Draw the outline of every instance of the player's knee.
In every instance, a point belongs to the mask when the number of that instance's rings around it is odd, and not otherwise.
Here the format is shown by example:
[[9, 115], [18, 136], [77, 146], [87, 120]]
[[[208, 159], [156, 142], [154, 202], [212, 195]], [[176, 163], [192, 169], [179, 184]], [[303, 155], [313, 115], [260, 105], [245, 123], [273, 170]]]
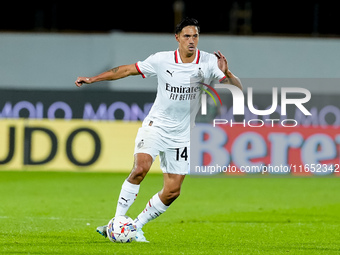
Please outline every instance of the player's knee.
[[149, 170], [150, 166], [145, 164], [139, 164], [141, 165], [136, 165], [134, 168], [133, 173], [134, 171], [135, 175], [140, 176], [145, 176]]
[[149, 167], [144, 165], [135, 165], [128, 179], [131, 183], [135, 184], [139, 184], [142, 181], [149, 170]]

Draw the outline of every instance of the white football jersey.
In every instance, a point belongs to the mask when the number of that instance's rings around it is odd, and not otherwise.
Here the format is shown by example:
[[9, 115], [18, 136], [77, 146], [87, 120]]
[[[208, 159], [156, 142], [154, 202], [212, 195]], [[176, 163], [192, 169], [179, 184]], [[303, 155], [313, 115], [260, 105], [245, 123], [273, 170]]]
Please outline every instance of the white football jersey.
[[222, 80], [225, 78], [225, 74], [218, 68], [216, 55], [197, 50], [195, 60], [191, 63], [182, 63], [178, 50], [175, 51], [159, 52], [149, 56], [146, 60], [137, 62], [136, 67], [143, 78], [157, 76], [158, 80], [158, 85], [156, 99], [149, 113], [143, 122], [143, 126], [152, 126], [158, 128], [163, 135], [174, 141], [182, 142], [186, 142], [190, 140], [190, 124], [192, 125], [200, 106], [200, 102], [202, 82], [209, 85], [213, 79]]

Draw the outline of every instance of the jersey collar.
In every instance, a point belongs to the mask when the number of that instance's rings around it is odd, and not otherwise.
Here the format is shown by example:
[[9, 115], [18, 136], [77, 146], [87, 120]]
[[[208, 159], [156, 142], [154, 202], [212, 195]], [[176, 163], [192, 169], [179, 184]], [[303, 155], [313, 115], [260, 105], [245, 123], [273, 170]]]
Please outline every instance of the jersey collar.
[[[176, 49], [174, 53], [174, 57], [175, 63], [183, 63], [180, 57], [180, 55], [178, 49]], [[195, 58], [193, 62], [191, 63], [199, 64], [200, 56], [200, 51], [197, 49]]]

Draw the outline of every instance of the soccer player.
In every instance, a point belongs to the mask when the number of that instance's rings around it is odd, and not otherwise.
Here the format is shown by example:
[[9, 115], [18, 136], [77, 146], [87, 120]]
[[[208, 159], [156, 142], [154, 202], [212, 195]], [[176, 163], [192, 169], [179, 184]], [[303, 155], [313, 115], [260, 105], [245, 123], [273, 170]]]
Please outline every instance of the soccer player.
[[[124, 215], [135, 200], [139, 190], [140, 184], [148, 172], [155, 158], [159, 155], [161, 168], [164, 179], [163, 189], [157, 193], [147, 202], [146, 207], [135, 219], [137, 230], [136, 241], [148, 243], [141, 228], [151, 220], [156, 218], [166, 211], [171, 204], [180, 194], [182, 182], [189, 171], [190, 125], [190, 114], [196, 115], [198, 109], [193, 110], [193, 105], [199, 108], [199, 102], [202, 91], [198, 88], [201, 81], [207, 84], [216, 79], [223, 83], [232, 84], [242, 89], [241, 81], [229, 70], [226, 58], [220, 51], [210, 54], [197, 49], [200, 29], [197, 19], [186, 18], [176, 26], [175, 37], [178, 43], [178, 48], [174, 51], [159, 52], [150, 56], [145, 60], [133, 64], [119, 66], [93, 77], [78, 77], [75, 83], [78, 87], [83, 85], [101, 81], [121, 79], [131, 75], [140, 75], [144, 78], [157, 75], [158, 81], [158, 86], [156, 99], [149, 113], [143, 122], [142, 126], [138, 131], [135, 142], [134, 159], [133, 169], [123, 184], [119, 196], [115, 216]], [[98, 232], [106, 237], [106, 226], [96, 228]]]

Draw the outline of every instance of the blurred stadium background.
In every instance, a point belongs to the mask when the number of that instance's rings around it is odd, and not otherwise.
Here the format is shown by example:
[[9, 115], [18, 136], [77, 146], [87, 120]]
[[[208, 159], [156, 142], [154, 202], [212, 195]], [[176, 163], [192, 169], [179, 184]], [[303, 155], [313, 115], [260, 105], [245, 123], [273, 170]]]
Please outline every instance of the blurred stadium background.
[[[200, 49], [209, 52], [220, 50], [225, 54], [230, 64], [230, 69], [244, 81], [245, 88], [253, 87], [258, 108], [263, 109], [271, 105], [271, 87], [303, 87], [311, 91], [312, 97], [307, 108], [314, 114], [306, 119], [293, 108], [287, 113], [292, 118], [298, 118], [301, 125], [294, 130], [304, 141], [295, 147], [290, 143], [275, 148], [269, 137], [285, 131], [264, 127], [249, 136], [243, 151], [245, 158], [229, 164], [255, 164], [259, 162], [282, 164], [304, 164], [308, 163], [339, 164], [339, 145], [340, 105], [339, 100], [340, 34], [339, 17], [335, 2], [321, 1], [277, 1], [271, 3], [256, 1], [212, 1], [202, 4], [189, 0], [159, 1], [94, 2], [78, 4], [55, 1], [14, 3], [10, 1], [2, 8], [0, 24], [0, 170], [70, 170], [129, 171], [132, 165], [134, 140], [137, 129], [150, 108], [155, 97], [156, 79], [143, 79], [139, 77], [132, 77], [114, 82], [104, 82], [79, 89], [73, 84], [77, 76], [92, 76], [121, 64], [128, 64], [143, 60], [156, 51], [174, 50], [178, 47], [173, 34], [175, 24], [185, 16], [195, 17], [201, 24]], [[210, 114], [229, 118], [231, 103], [229, 99], [228, 104]], [[264, 154], [250, 155], [259, 143], [258, 136], [266, 143]], [[245, 130], [238, 129], [230, 131], [236, 143], [237, 138], [245, 135]], [[288, 140], [292, 131], [288, 131], [282, 139]], [[232, 144], [228, 144], [227, 149], [232, 153]], [[160, 171], [156, 163], [152, 171]]]

